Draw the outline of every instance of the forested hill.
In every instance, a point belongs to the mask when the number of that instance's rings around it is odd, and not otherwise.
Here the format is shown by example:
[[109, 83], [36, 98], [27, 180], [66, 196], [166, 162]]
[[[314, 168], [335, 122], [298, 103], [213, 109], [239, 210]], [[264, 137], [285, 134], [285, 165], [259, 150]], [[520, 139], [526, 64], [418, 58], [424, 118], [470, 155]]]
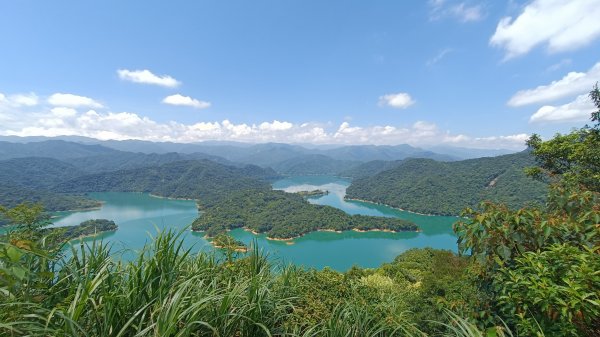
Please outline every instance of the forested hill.
[[276, 175], [272, 170], [253, 167], [238, 168], [219, 164], [208, 160], [201, 160], [197, 161], [179, 161], [158, 166], [93, 174], [84, 176], [64, 182], [56, 186], [55, 190], [62, 192], [101, 192], [108, 191], [131, 192], [146, 192], [165, 197], [186, 198], [209, 200], [220, 197], [232, 191], [251, 189], [270, 189], [270, 184], [266, 181]]
[[[24, 202], [41, 203], [47, 211], [61, 211], [81, 209], [87, 209], [97, 207], [101, 205], [98, 201], [76, 195], [67, 195], [53, 192], [45, 189], [31, 188], [3, 181], [0, 181], [0, 205], [4, 207], [10, 208]], [[0, 224], [2, 223], [0, 218]]]
[[335, 175], [342, 171], [360, 164], [358, 161], [340, 160], [334, 159], [325, 155], [319, 154], [308, 154], [296, 157], [271, 165], [274, 170], [282, 174], [291, 175]]
[[229, 193], [216, 202], [207, 202], [200, 200], [204, 211], [194, 222], [192, 228], [197, 231], [205, 231], [208, 236], [214, 236], [234, 228], [246, 228], [258, 233], [266, 233], [268, 237], [279, 239], [289, 239], [298, 237], [313, 231], [322, 230], [342, 231], [347, 230], [384, 230], [397, 232], [402, 231], [415, 231], [419, 228], [410, 221], [394, 218], [357, 215], [350, 215], [341, 210], [330, 206], [316, 205], [309, 203], [301, 195], [272, 190], [255, 191], [248, 190]]
[[16, 158], [0, 161], [0, 181], [31, 188], [48, 188], [61, 182], [86, 174], [86, 172], [72, 165], [56, 159], [37, 157], [28, 157], [24, 158]]
[[380, 173], [374, 176], [355, 180], [347, 190], [347, 198], [367, 200], [421, 213], [447, 215], [458, 215], [464, 208], [476, 206], [480, 202], [486, 200], [505, 203], [513, 209], [530, 202], [543, 202], [547, 185], [527, 177], [522, 170], [526, 167], [535, 165], [534, 160], [527, 151], [522, 153], [452, 162], [439, 162], [427, 159], [409, 159], [402, 161], [398, 167]]
[[374, 160], [355, 166], [351, 167], [347, 167], [343, 170], [338, 172], [339, 175], [343, 177], [353, 178], [354, 179], [368, 177], [373, 176], [381, 172], [391, 169], [395, 168], [401, 164], [401, 160], [394, 161]]

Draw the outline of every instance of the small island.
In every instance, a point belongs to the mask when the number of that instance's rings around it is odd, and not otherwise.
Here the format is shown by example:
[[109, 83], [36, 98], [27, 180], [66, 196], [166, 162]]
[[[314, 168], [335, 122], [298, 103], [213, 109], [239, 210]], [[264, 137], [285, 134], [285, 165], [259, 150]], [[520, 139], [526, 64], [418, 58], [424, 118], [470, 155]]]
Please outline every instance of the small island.
[[317, 197], [319, 197], [330, 194], [329, 193], [329, 192], [330, 191], [317, 189], [318, 190], [306, 191], [299, 191], [294, 193], [297, 194], [306, 198]]
[[103, 219], [91, 219], [83, 222], [75, 226], [71, 226], [47, 228], [42, 230], [42, 235], [48, 236], [52, 242], [60, 243], [82, 238], [95, 236], [100, 234], [117, 230], [118, 228], [114, 221]]
[[205, 232], [208, 237], [213, 237], [232, 229], [243, 228], [258, 234], [267, 234], [267, 239], [278, 240], [291, 240], [315, 231], [331, 231], [336, 232], [352, 230], [363, 231], [375, 230], [392, 232], [413, 231], [419, 231], [418, 227], [412, 222], [396, 218], [358, 215], [350, 215], [339, 209], [329, 206], [311, 204], [303, 197], [296, 193], [288, 193], [276, 190], [249, 190], [232, 193], [216, 202], [203, 204], [203, 214], [192, 223], [192, 230]]

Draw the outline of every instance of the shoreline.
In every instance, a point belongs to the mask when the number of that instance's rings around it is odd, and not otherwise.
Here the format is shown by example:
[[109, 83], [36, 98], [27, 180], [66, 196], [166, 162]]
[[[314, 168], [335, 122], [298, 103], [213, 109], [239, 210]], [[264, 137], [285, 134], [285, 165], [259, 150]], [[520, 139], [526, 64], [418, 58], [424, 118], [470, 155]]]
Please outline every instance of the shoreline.
[[169, 197], [161, 196], [150, 193], [147, 194], [150, 196], [156, 198], [174, 200], [179, 200], [190, 201], [194, 201], [198, 202], [199, 201], [198, 199], [188, 198], [183, 198]]
[[460, 216], [452, 215], [442, 215], [438, 214], [422, 213], [408, 210], [386, 204], [362, 199], [354, 198], [344, 197], [344, 200], [349, 201], [357, 201], [375, 205], [385, 206], [393, 209], [405, 212], [423, 216], [430, 216], [434, 217], [441, 216], [455, 217], [459, 217]]

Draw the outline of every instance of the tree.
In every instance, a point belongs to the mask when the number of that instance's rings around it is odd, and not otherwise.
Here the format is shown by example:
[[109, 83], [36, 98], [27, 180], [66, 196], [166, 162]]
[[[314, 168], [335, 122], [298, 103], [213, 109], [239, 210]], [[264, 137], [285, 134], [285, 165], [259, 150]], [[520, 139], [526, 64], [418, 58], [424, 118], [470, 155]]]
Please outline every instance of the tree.
[[490, 297], [490, 305], [501, 318], [522, 335], [536, 335], [540, 328], [548, 336], [596, 336], [600, 334], [600, 235], [600, 92], [597, 84], [589, 94], [597, 110], [591, 114], [591, 120], [595, 125], [576, 129], [566, 135], [557, 134], [552, 140], [544, 141], [537, 135], [533, 135], [527, 142], [540, 166], [526, 170], [531, 176], [552, 180], [547, 203], [544, 208], [531, 207], [513, 211], [502, 205], [487, 203], [481, 204], [479, 210], [468, 209], [462, 213], [465, 219], [455, 224], [460, 253], [472, 255], [472, 269], [479, 277], [477, 282], [480, 290]]
[[551, 140], [543, 141], [539, 135], [533, 134], [526, 144], [532, 149], [532, 153], [536, 158], [539, 166], [527, 169], [527, 173], [537, 178], [548, 177], [555, 182], [560, 182], [572, 185], [579, 185], [585, 189], [600, 192], [600, 90], [597, 83], [589, 95], [597, 110], [591, 113], [591, 121], [596, 123], [592, 127], [588, 126], [574, 130], [570, 133], [565, 135], [558, 134]]
[[43, 205], [26, 202], [14, 206], [16, 207], [8, 209], [0, 206], [0, 214], [1, 214], [8, 219], [10, 225], [16, 226], [17, 230], [20, 231], [36, 232], [50, 223], [48, 214], [45, 213]]

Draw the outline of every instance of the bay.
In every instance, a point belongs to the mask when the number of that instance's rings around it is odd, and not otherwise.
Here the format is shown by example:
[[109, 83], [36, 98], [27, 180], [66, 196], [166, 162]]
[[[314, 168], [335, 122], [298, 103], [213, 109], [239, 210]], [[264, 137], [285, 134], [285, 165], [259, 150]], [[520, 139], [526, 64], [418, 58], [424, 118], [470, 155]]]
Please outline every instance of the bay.
[[[357, 214], [396, 217], [413, 221], [420, 227], [421, 232], [405, 232], [399, 233], [373, 232], [361, 233], [350, 231], [341, 233], [325, 232], [313, 232], [291, 242], [274, 241], [266, 239], [265, 235], [258, 235], [239, 229], [229, 232], [237, 239], [249, 244], [255, 243], [269, 255], [272, 260], [320, 269], [326, 267], [341, 271], [347, 270], [354, 265], [362, 267], [377, 267], [383, 263], [392, 261], [399, 254], [411, 248], [431, 247], [456, 251], [456, 239], [452, 230], [452, 224], [458, 219], [454, 217], [421, 215], [365, 202], [344, 200], [346, 188], [350, 185], [350, 181], [342, 178], [330, 176], [293, 176], [278, 181], [273, 184], [273, 188], [293, 192], [319, 189], [329, 191], [327, 195], [308, 199], [312, 203], [336, 207], [350, 214]], [[110, 242], [115, 250], [124, 252], [124, 258], [131, 257], [160, 230], [168, 228], [179, 230], [185, 228], [199, 215], [194, 201], [159, 198], [140, 193], [110, 192], [112, 193], [92, 193], [88, 196], [104, 202], [101, 209], [91, 211], [58, 213], [54, 222], [55, 226], [75, 225], [88, 219], [103, 218], [113, 220], [118, 224], [119, 228], [116, 232], [106, 233], [100, 236], [104, 241]], [[201, 233], [185, 232], [183, 245], [197, 251], [213, 249]]]

